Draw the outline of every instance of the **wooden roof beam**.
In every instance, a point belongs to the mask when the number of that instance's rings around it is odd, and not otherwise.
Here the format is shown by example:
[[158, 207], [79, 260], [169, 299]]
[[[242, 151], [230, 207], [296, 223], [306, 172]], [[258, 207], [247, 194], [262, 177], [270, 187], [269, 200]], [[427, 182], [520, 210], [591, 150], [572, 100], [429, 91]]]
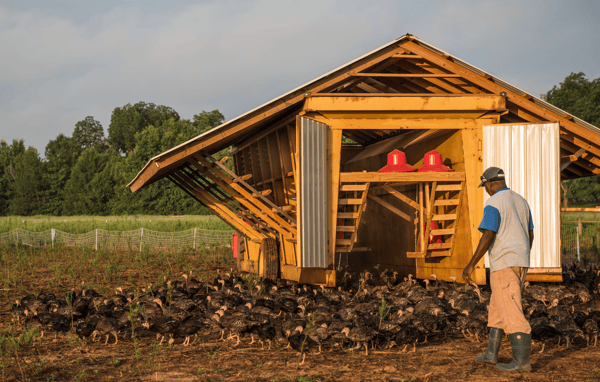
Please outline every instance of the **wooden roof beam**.
[[460, 75], [471, 82], [496, 94], [506, 93], [508, 100], [541, 117], [548, 121], [557, 121], [568, 130], [577, 135], [591, 142], [597, 142], [600, 138], [599, 134], [579, 125], [551, 111], [540, 105], [536, 104], [522, 96], [507, 89], [506, 88], [491, 81], [491, 76], [478, 75], [440, 55], [420, 46], [412, 41], [402, 43], [402, 47], [414, 53], [422, 56], [426, 59], [443, 68], [449, 71]]
[[374, 78], [380, 77], [403, 78], [460, 78], [460, 75], [452, 74], [423, 74], [401, 73], [358, 73], [353, 76], [372, 77], [376, 77]]
[[[485, 93], [481, 88], [462, 78], [450, 78], [444, 80], [448, 82], [463, 89], [465, 93], [480, 94]], [[447, 72], [432, 63], [427, 61], [419, 62], [410, 63], [415, 66], [423, 69], [429, 72], [434, 73], [443, 73]]]
[[356, 97], [312, 97], [305, 100], [304, 111], [326, 112], [369, 111], [378, 112], [383, 111], [455, 111], [479, 111], [502, 110], [506, 108], [504, 97], [495, 95], [471, 95], [463, 97], [408, 97], [398, 102], [396, 97], [388, 97], [384, 95], [379, 97], [366, 97], [357, 102]]
[[[466, 93], [463, 89], [458, 88], [447, 82], [443, 79], [433, 78], [426, 78], [426, 81], [428, 81], [440, 88], [450, 93], [459, 94]], [[400, 62], [396, 65], [402, 69], [414, 73], [421, 73], [426, 74], [430, 73], [425, 70], [421, 67], [420, 67], [408, 62]]]

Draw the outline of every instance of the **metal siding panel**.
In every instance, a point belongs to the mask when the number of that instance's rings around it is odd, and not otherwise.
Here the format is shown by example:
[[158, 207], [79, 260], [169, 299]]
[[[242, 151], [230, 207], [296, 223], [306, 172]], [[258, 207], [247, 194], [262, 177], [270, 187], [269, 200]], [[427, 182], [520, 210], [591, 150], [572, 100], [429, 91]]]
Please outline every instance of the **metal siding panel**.
[[311, 268], [325, 268], [327, 264], [327, 186], [326, 141], [327, 125], [307, 118], [300, 118], [300, 198], [301, 219], [300, 223], [301, 235], [302, 267]]
[[[531, 253], [530, 264], [532, 268], [560, 267], [560, 214], [559, 175], [560, 162], [559, 139], [559, 124], [555, 123], [548, 124], [492, 125], [483, 127], [483, 169], [493, 166], [503, 168], [506, 174], [507, 185], [513, 190], [523, 196], [529, 202], [534, 224], [535, 238]], [[485, 265], [489, 268], [489, 261], [487, 253], [485, 259]], [[490, 198], [484, 192], [484, 203]]]

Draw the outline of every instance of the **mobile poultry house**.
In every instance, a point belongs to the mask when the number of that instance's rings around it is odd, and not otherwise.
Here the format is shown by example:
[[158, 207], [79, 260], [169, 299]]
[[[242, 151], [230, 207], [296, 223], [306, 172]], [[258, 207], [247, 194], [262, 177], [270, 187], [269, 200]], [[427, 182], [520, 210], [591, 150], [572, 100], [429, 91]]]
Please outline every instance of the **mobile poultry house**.
[[[375, 266], [396, 271], [399, 275], [448, 280], [459, 276], [473, 254], [480, 237], [478, 228], [486, 198], [479, 178], [485, 168], [494, 165], [504, 168], [509, 186], [529, 200], [536, 230], [528, 278], [539, 281], [560, 281], [560, 180], [600, 174], [600, 129], [593, 126], [474, 67], [408, 34], [390, 43], [222, 125], [151, 159], [129, 185], [132, 192], [166, 177], [230, 225], [244, 238], [241, 268], [265, 276], [335, 286], [336, 269], [368, 270]], [[231, 171], [212, 155], [226, 147], [232, 147], [235, 170]], [[474, 271], [475, 282], [486, 283], [485, 260]]]

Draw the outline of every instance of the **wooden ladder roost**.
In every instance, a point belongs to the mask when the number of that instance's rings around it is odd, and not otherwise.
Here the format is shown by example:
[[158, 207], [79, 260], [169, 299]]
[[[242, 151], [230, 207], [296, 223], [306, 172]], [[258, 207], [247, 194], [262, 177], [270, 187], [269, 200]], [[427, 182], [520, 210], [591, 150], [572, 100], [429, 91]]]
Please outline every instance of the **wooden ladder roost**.
[[[465, 185], [465, 181], [455, 181], [453, 182], [423, 182], [418, 185], [419, 199], [415, 231], [417, 235], [416, 252], [407, 252], [407, 257], [414, 258], [448, 257], [452, 255], [454, 249], [453, 245], [456, 232], [456, 228], [459, 218]], [[434, 236], [442, 236], [442, 243], [429, 243]], [[437, 222], [438, 229], [431, 229], [432, 222]]]
[[336, 226], [336, 246], [335, 253], [343, 252], [364, 251], [364, 248], [359, 248], [354, 246], [357, 239], [357, 233], [362, 215], [366, 206], [366, 201], [370, 182], [359, 183], [353, 182], [340, 183], [338, 203], [338, 212], [337, 217], [342, 220], [342, 224]]

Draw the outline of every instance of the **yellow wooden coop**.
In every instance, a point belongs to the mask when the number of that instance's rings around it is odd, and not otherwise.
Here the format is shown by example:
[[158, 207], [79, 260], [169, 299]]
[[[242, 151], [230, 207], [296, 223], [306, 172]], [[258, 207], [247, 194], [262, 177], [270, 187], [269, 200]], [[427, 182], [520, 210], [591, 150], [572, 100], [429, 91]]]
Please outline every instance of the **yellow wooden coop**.
[[[509, 187], [525, 196], [531, 207], [537, 234], [531, 257], [530, 280], [561, 281], [560, 244], [560, 180], [600, 174], [600, 130], [411, 35], [406, 35], [220, 126], [151, 159], [129, 185], [132, 192], [167, 177], [245, 237], [241, 268], [264, 276], [334, 286], [337, 269], [364, 270], [377, 266], [422, 278], [436, 277], [447, 280], [460, 276], [480, 238], [479, 226], [486, 197], [478, 186], [483, 169], [496, 164], [505, 170]], [[425, 157], [433, 150], [438, 153], [447, 172], [380, 172], [394, 149], [404, 154], [408, 165], [421, 169]], [[235, 171], [231, 171], [211, 155], [227, 147], [232, 147]], [[477, 283], [486, 283], [485, 260], [473, 272]]]

